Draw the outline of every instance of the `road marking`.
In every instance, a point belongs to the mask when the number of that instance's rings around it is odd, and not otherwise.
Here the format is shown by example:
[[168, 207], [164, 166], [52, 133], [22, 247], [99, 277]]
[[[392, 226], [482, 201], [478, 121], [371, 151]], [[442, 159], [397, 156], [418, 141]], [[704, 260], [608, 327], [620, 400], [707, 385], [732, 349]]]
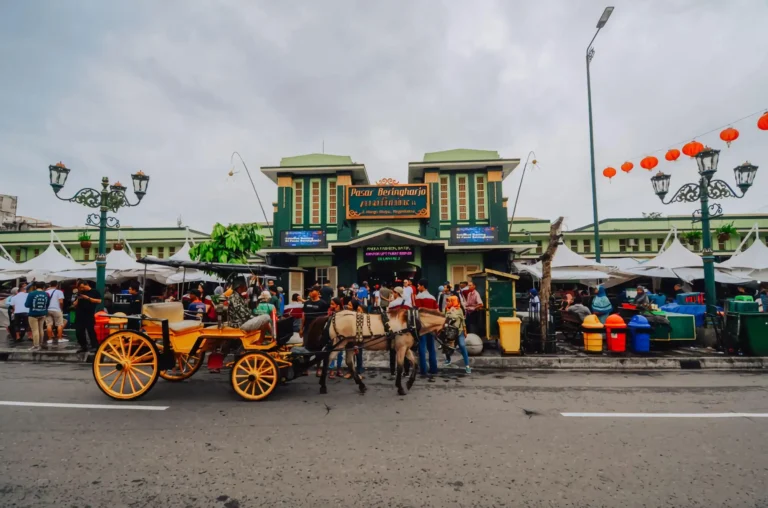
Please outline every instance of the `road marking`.
[[122, 405], [80, 404], [58, 403], [26, 402], [18, 401], [0, 401], [0, 406], [44, 407], [53, 408], [97, 409], [108, 409], [131, 410], [164, 411], [170, 406], [157, 406], [135, 405]]
[[768, 418], [768, 413], [596, 413], [575, 412], [571, 413], [561, 413], [562, 416], [567, 417], [604, 418]]

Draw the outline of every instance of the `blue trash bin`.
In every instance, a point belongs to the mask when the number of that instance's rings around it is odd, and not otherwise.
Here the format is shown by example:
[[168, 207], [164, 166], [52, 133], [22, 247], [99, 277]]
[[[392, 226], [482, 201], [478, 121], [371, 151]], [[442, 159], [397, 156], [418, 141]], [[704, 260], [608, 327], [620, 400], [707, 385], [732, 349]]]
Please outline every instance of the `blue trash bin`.
[[645, 353], [650, 351], [650, 335], [651, 327], [648, 321], [644, 316], [637, 315], [632, 318], [628, 324], [631, 339], [630, 342], [630, 348], [635, 352]]

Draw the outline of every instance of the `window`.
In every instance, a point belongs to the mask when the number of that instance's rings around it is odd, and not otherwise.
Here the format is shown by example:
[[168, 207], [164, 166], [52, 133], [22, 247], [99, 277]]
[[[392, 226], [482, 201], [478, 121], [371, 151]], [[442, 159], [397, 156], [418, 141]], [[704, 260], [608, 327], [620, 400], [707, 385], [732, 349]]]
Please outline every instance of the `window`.
[[299, 295], [304, 296], [304, 274], [300, 272], [289, 272], [289, 287], [288, 296], [292, 297], [293, 293], [298, 293]]
[[644, 250], [647, 251], [652, 251], [652, 239], [648, 238], [645, 238], [644, 241]]
[[445, 175], [440, 177], [440, 221], [450, 221], [450, 203], [449, 180], [449, 176]]
[[296, 180], [294, 183], [294, 217], [293, 224], [303, 224], [304, 204], [304, 185], [302, 180]]
[[578, 240], [570, 240], [570, 247], [572, 251], [576, 252], [578, 249]]
[[35, 257], [39, 256], [40, 252], [39, 248], [35, 248], [37, 249], [34, 249], [34, 257]]
[[640, 246], [640, 244], [639, 239], [629, 239], [629, 244], [631, 245], [633, 253], [634, 252], [639, 252]]
[[540, 241], [536, 241], [536, 254], [542, 254], [543, 252], [542, 241], [538, 240]]
[[142, 249], [141, 247], [137, 247], [134, 251], [136, 256], [136, 259], [141, 259], [142, 255]]
[[468, 281], [468, 275], [480, 271], [480, 267], [477, 265], [455, 265], [451, 267], [451, 278], [453, 283], [457, 284], [463, 281]]
[[663, 245], [664, 241], [665, 240], [661, 238], [657, 238], [656, 242], [657, 246], [657, 251], [660, 251]]
[[601, 253], [604, 252], [604, 244], [603, 239], [599, 239], [599, 249]]
[[176, 251], [176, 247], [174, 246], [170, 246], [169, 249], [169, 256], [173, 256], [174, 255]]
[[619, 239], [619, 252], [627, 252], [627, 239]]
[[322, 285], [330, 281], [329, 277], [328, 268], [324, 267], [325, 268], [316, 268], [315, 271], [316, 280], [319, 285]]
[[486, 192], [485, 177], [481, 175], [476, 175], [476, 185], [475, 189], [476, 201], [476, 220], [485, 220], [487, 217], [487, 211]]
[[337, 183], [336, 179], [328, 179], [328, 216], [327, 220], [328, 224], [336, 224], [338, 220], [337, 215], [337, 197], [338, 193], [337, 188]]
[[164, 257], [164, 247], [160, 246], [159, 248], [158, 246], [158, 258], [163, 259]]
[[584, 244], [583, 251], [586, 253], [590, 253], [591, 251], [591, 240], [587, 239], [583, 240], [583, 246]]
[[17, 262], [21, 262], [21, 249], [17, 249], [15, 255], [15, 261]]
[[457, 185], [458, 193], [457, 191], [458, 199], [458, 220], [462, 221], [464, 220], [468, 220], [468, 208], [467, 203], [468, 199], [467, 194], [468, 193], [467, 186], [467, 179], [466, 175], [456, 176]]
[[723, 251], [727, 250], [726, 249], [726, 242], [727, 241], [718, 239], [718, 250]]
[[320, 184], [320, 180], [312, 180], [310, 184], [311, 186], [311, 215], [310, 224], [320, 224], [320, 205], [321, 199]]
[[90, 260], [90, 249], [84, 249], [84, 254], [83, 259], [86, 261]]
[[147, 254], [148, 256], [152, 256], [153, 254], [153, 247], [147, 247]]

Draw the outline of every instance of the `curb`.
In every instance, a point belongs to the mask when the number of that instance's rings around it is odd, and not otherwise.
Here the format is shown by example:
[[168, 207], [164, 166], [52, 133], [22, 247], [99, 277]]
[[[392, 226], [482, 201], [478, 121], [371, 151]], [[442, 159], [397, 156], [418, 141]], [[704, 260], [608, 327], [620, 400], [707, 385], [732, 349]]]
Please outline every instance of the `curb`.
[[[731, 356], [718, 356], [635, 357], [579, 356], [479, 356], [471, 357], [471, 367], [476, 368], [522, 370], [538, 369], [551, 370], [614, 371], [631, 370], [696, 370], [700, 369], [715, 370], [755, 370], [768, 369], [768, 357], [747, 357]], [[42, 363], [88, 363], [92, 358], [90, 354], [77, 353], [72, 350], [35, 352], [12, 349], [0, 349], [0, 361]], [[365, 352], [364, 365], [369, 367], [389, 369], [388, 352]], [[460, 358], [454, 358], [461, 364]]]

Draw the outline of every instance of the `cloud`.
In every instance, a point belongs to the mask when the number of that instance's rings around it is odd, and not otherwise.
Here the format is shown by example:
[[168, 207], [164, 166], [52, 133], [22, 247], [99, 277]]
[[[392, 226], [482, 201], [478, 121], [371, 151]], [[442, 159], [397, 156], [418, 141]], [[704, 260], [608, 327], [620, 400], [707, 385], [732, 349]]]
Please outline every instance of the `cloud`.
[[[0, 192], [20, 195], [20, 213], [51, 219], [62, 225], [80, 225], [87, 211], [56, 201], [47, 186], [47, 165], [61, 159], [74, 169], [64, 193], [96, 185], [103, 174], [126, 183], [131, 172], [141, 168], [153, 178], [144, 204], [119, 212], [124, 225], [172, 225], [180, 214], [189, 225], [205, 230], [214, 223], [263, 219], [244, 173], [228, 179], [230, 153], [237, 149], [247, 161], [264, 202], [274, 201], [277, 188], [256, 169], [278, 163], [281, 157], [320, 151], [349, 155], [366, 164], [372, 181], [387, 175], [406, 180], [408, 161], [419, 160], [424, 152], [461, 147], [499, 150], [503, 156], [524, 158], [534, 149], [542, 169], [527, 173], [516, 214], [549, 218], [563, 214], [573, 228], [591, 222], [590, 167], [584, 53], [604, 4], [596, 2], [269, 2], [43, 2], [10, 4], [0, 22], [0, 50], [5, 72], [0, 77], [0, 151], [3, 161]], [[768, 53], [759, 50], [768, 7], [762, 2], [681, 1], [618, 2], [612, 18], [596, 40], [592, 74], [596, 161], [600, 217], [639, 216], [641, 212], [691, 213], [696, 205], [662, 206], [652, 192], [647, 173], [636, 163], [645, 152], [672, 144], [768, 105], [764, 91], [768, 82]], [[737, 125], [743, 136], [721, 155], [722, 179], [732, 181], [730, 168], [747, 159], [759, 165], [768, 158], [767, 133], [755, 129], [755, 118]], [[747, 198], [722, 203], [727, 213], [755, 211], [763, 207], [767, 178], [761, 169]], [[694, 163], [682, 160], [671, 167], [673, 188], [696, 178]], [[632, 174], [620, 174], [610, 183], [600, 175], [603, 168], [637, 156]], [[521, 171], [505, 181], [505, 194], [514, 199]], [[700, 141], [720, 145], [715, 132]]]

